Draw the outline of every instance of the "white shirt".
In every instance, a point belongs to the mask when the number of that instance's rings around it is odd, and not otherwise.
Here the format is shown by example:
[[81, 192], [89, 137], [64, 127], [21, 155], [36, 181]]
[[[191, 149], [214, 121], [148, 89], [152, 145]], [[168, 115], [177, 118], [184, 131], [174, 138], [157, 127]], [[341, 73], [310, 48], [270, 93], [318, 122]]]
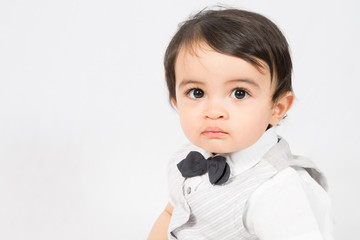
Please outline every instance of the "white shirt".
[[[291, 168], [287, 168], [282, 171], [256, 189], [249, 200], [244, 212], [244, 222], [247, 229], [250, 233], [255, 234], [262, 240], [332, 240], [333, 236], [330, 199], [326, 191], [302, 168], [297, 169]], [[236, 152], [224, 155], [231, 169], [231, 177], [241, 173], [257, 164], [265, 153], [277, 143], [278, 139], [275, 130], [275, 126], [265, 132], [261, 138], [253, 145], [243, 150]], [[210, 184], [207, 173], [204, 175], [187, 179], [184, 186], [185, 191], [196, 191]], [[203, 154], [205, 158], [209, 157], [211, 154], [199, 148], [198, 150]], [[175, 199], [170, 199], [170, 203], [174, 203]]]

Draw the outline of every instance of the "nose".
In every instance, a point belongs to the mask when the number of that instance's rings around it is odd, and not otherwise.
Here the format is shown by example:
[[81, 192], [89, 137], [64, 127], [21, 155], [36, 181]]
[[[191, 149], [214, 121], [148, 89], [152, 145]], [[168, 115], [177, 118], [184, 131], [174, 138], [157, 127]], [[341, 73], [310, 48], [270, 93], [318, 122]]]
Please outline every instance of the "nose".
[[228, 117], [228, 113], [225, 107], [222, 103], [218, 102], [209, 102], [206, 107], [204, 113], [204, 118], [211, 119], [211, 120], [222, 119], [227, 119]]

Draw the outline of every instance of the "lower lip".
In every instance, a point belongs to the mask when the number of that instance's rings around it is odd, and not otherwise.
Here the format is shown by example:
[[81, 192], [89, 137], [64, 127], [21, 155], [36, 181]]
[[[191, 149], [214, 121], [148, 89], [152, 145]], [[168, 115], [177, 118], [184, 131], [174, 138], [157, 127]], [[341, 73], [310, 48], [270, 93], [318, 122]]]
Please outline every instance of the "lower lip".
[[209, 137], [222, 137], [226, 135], [227, 135], [227, 133], [218, 131], [205, 131], [201, 133], [204, 134], [202, 135]]

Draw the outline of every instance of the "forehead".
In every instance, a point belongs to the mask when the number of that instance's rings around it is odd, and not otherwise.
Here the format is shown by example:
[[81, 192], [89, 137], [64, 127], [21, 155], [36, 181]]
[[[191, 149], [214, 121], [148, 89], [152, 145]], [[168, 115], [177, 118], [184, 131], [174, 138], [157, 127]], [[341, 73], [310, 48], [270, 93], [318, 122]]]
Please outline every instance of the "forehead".
[[197, 43], [181, 47], [175, 63], [175, 72], [176, 86], [179, 86], [180, 82], [186, 80], [209, 81], [216, 80], [219, 82], [240, 79], [251, 79], [263, 85], [271, 85], [271, 76], [269, 67], [265, 62], [259, 59], [255, 59], [260, 63], [260, 67], [241, 58], [221, 53], [202, 43]]

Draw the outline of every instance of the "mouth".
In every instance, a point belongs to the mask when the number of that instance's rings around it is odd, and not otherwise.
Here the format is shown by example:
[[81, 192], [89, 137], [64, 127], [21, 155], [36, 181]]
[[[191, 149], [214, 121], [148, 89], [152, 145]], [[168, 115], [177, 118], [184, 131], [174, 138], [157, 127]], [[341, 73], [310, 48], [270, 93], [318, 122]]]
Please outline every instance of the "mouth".
[[207, 127], [201, 134], [208, 137], [218, 138], [221, 137], [228, 135], [228, 133], [217, 127]]

